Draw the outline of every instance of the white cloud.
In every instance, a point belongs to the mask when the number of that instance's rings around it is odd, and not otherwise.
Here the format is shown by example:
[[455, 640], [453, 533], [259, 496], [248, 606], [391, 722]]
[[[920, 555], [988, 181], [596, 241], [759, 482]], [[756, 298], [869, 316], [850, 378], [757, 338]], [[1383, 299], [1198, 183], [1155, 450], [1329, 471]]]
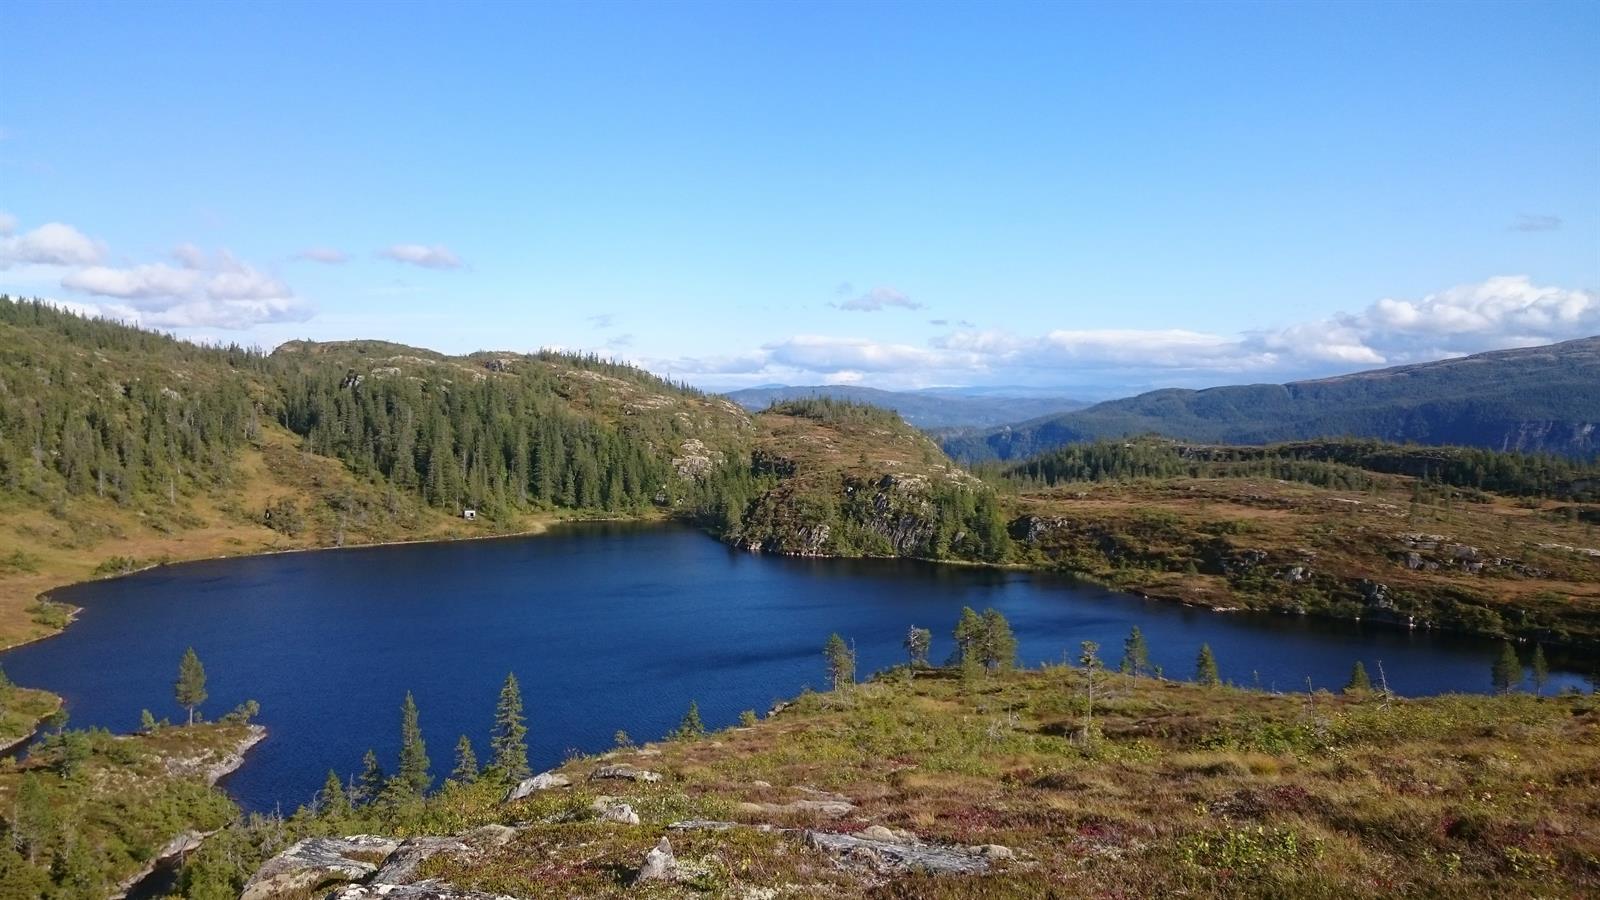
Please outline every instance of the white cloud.
[[1563, 221], [1560, 217], [1552, 215], [1529, 215], [1525, 214], [1518, 216], [1517, 220], [1510, 226], [1510, 230], [1525, 232], [1539, 232], [1559, 230], [1563, 226]]
[[462, 264], [460, 259], [451, 251], [442, 245], [429, 246], [417, 244], [394, 244], [378, 252], [380, 256], [394, 261], [426, 268], [441, 269], [459, 268]]
[[84, 304], [99, 314], [131, 320], [150, 327], [243, 329], [259, 323], [303, 321], [313, 312], [285, 283], [223, 251], [211, 257], [192, 245], [182, 245], [172, 252], [183, 266], [155, 263], [127, 267], [91, 266], [72, 271], [59, 281], [63, 288], [123, 302]]
[[69, 225], [54, 222], [45, 224], [18, 236], [10, 236], [9, 232], [16, 229], [15, 219], [11, 218], [6, 236], [0, 238], [0, 270], [19, 264], [32, 264], [58, 266], [88, 265], [97, 262], [104, 253], [103, 245]]
[[124, 268], [94, 266], [71, 272], [60, 280], [63, 287], [95, 295], [137, 300], [167, 297], [186, 294], [196, 289], [202, 280], [201, 274], [192, 269], [175, 267], [164, 263], [156, 263]]
[[980, 381], [1059, 383], [1064, 379], [1149, 383], [1218, 383], [1244, 378], [1284, 380], [1456, 356], [1485, 350], [1552, 342], [1600, 332], [1600, 296], [1588, 291], [1536, 285], [1527, 276], [1501, 276], [1412, 299], [1382, 298], [1362, 310], [1271, 330], [1229, 334], [1180, 329], [1059, 329], [1032, 336], [965, 326], [918, 346], [853, 337], [802, 335], [766, 344], [755, 353], [704, 360], [681, 359], [671, 362], [673, 372], [725, 381], [803, 383], [833, 379], [852, 382], [870, 375], [872, 383], [890, 385], [945, 384]]
[[[872, 312], [892, 308], [900, 308], [912, 310], [924, 308], [924, 304], [914, 300], [900, 291], [887, 287], [878, 287], [851, 299], [835, 304], [838, 309], [849, 311]], [[848, 288], [848, 285], [841, 285], [840, 288]]]
[[295, 256], [298, 259], [332, 265], [340, 265], [346, 263], [349, 258], [348, 254], [337, 249], [325, 247], [311, 247], [301, 251]]

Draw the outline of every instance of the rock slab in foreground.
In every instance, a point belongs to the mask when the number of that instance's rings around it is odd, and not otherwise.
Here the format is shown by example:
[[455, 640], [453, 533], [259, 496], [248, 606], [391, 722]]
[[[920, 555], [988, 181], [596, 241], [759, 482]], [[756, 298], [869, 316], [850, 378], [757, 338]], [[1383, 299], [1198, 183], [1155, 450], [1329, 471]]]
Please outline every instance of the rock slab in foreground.
[[544, 772], [522, 781], [510, 790], [505, 798], [505, 802], [510, 802], [527, 797], [537, 792], [551, 789], [568, 787], [571, 783], [569, 778], [565, 775], [551, 772]]
[[400, 847], [399, 841], [369, 834], [342, 838], [311, 838], [300, 841], [267, 861], [247, 882], [239, 900], [264, 900], [291, 893], [306, 893], [332, 883], [364, 880], [378, 871], [376, 860], [386, 859]]
[[851, 835], [807, 830], [804, 837], [807, 843], [832, 855], [845, 865], [855, 865], [886, 874], [917, 871], [941, 875], [961, 875], [980, 874], [988, 870], [992, 859], [1004, 858], [997, 852], [983, 852], [988, 848], [971, 848], [891, 841], [868, 839]]

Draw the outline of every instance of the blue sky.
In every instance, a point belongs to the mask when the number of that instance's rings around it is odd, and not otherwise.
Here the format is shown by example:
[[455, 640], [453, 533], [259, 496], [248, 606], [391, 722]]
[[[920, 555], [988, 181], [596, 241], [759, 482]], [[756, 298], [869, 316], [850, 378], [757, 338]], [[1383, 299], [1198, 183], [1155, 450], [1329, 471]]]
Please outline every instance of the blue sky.
[[1439, 4], [384, 4], [10, 3], [0, 13], [8, 49], [0, 96], [0, 287], [198, 337], [272, 345], [286, 339], [380, 337], [446, 350], [590, 348], [709, 386], [836, 381], [879, 385], [1030, 384], [1096, 396], [1155, 386], [1278, 380], [1600, 333], [1600, 5], [1591, 3]]

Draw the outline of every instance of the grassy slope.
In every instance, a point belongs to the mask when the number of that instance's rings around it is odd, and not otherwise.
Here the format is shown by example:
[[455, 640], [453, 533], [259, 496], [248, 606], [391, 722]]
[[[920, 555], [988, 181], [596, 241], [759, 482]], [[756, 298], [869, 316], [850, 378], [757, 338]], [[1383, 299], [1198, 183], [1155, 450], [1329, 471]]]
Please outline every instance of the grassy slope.
[[[1600, 711], [1594, 697], [1456, 697], [1387, 701], [1377, 696], [1278, 695], [1097, 673], [1091, 707], [1083, 669], [1049, 668], [994, 676], [898, 671], [843, 693], [805, 695], [778, 716], [691, 742], [673, 741], [571, 761], [562, 768], [575, 785], [504, 805], [496, 785], [453, 786], [422, 808], [398, 816], [298, 822], [308, 832], [444, 833], [499, 822], [523, 827], [510, 845], [470, 858], [435, 857], [423, 871], [459, 885], [528, 898], [636, 896], [629, 882], [648, 849], [665, 833], [693, 878], [690, 885], [646, 889], [651, 897], [895, 897], [1194, 896], [1592, 895], [1600, 886]], [[872, 825], [909, 830], [921, 841], [965, 846], [1000, 844], [1017, 853], [984, 876], [879, 875], [832, 859], [791, 834], [746, 829], [668, 832], [669, 824], [693, 817], [855, 834]], [[856, 807], [837, 818], [751, 806], [818, 798], [820, 792], [843, 797]], [[659, 784], [585, 780], [602, 763], [626, 762], [663, 774]], [[637, 827], [597, 821], [590, 804], [601, 793], [630, 803], [644, 821]]]
[[[1115, 585], [1153, 596], [1220, 608], [1247, 607], [1404, 621], [1413, 614], [1419, 623], [1491, 634], [1508, 633], [1591, 648], [1600, 647], [1600, 559], [1580, 551], [1600, 547], [1595, 525], [1574, 518], [1579, 512], [1600, 517], [1600, 505], [1516, 500], [1489, 495], [1490, 502], [1411, 506], [1413, 478], [1374, 475], [1381, 487], [1372, 491], [1339, 490], [1267, 478], [1178, 478], [1075, 484], [1025, 492], [1013, 499], [1016, 510], [1040, 523], [1034, 540], [1021, 542], [1023, 560], [1089, 573]], [[1476, 548], [1482, 571], [1469, 572], [1451, 544]], [[1365, 593], [1366, 582], [1385, 585], [1389, 609]], [[1246, 559], [1252, 549], [1266, 554], [1256, 563]], [[1026, 538], [1026, 520], [1014, 532]]]

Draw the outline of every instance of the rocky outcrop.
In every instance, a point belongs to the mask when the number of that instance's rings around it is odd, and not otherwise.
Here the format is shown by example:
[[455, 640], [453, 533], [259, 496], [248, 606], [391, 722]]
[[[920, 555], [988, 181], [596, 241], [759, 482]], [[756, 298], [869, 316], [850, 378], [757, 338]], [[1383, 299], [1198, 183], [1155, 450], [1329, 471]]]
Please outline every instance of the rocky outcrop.
[[598, 767], [589, 775], [590, 780], [618, 779], [639, 782], [658, 782], [662, 779], [660, 774], [638, 768], [628, 764], [615, 764]]
[[397, 840], [371, 835], [357, 835], [343, 838], [311, 838], [300, 841], [267, 861], [246, 883], [238, 900], [270, 900], [283, 896], [310, 893], [318, 888], [367, 879], [379, 871], [379, 863], [385, 861], [401, 846]]
[[522, 799], [537, 792], [570, 786], [570, 779], [565, 775], [552, 772], [544, 772], [522, 781], [515, 786], [508, 792], [504, 802], [510, 802]]
[[516, 829], [493, 823], [458, 836], [419, 836], [400, 841], [386, 837], [367, 835], [302, 840], [266, 862], [247, 883], [239, 900], [294, 900], [334, 889], [328, 897], [343, 900], [494, 900], [502, 895], [460, 889], [438, 880], [419, 878], [420, 868], [425, 861], [440, 854], [467, 855], [507, 844], [516, 834]]
[[941, 875], [969, 875], [987, 872], [994, 861], [1013, 858], [1014, 852], [998, 844], [972, 847], [923, 843], [915, 840], [885, 839], [866, 836], [866, 831], [857, 836], [818, 831], [806, 831], [805, 838], [807, 844], [832, 856], [837, 863], [852, 868], [862, 868], [881, 874], [899, 874], [907, 872], [922, 872]]
[[464, 853], [473, 849], [464, 841], [455, 837], [424, 836], [409, 839], [400, 844], [383, 862], [371, 879], [374, 884], [406, 885], [417, 881], [417, 868], [427, 859], [440, 853]]
[[330, 894], [327, 900], [400, 900], [518, 900], [512, 896], [460, 889], [448, 884], [424, 882], [406, 885], [378, 884], [349, 885]]

